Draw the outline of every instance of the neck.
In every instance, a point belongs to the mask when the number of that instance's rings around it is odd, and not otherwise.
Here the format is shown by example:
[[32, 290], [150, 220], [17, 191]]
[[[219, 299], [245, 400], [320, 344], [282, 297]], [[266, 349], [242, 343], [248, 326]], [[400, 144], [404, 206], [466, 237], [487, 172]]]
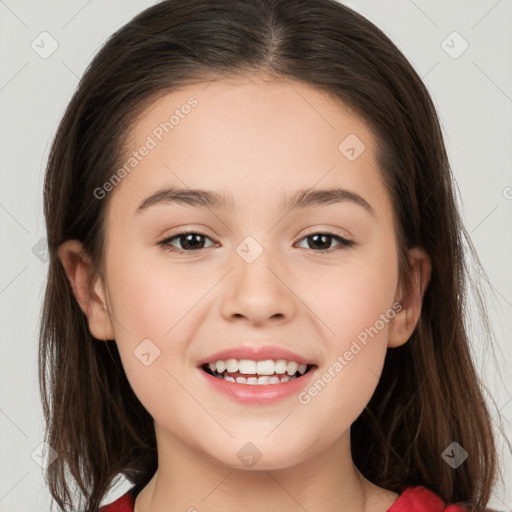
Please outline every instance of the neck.
[[295, 512], [302, 509], [311, 512], [330, 512], [334, 510], [341, 512], [386, 512], [398, 495], [377, 487], [364, 478], [353, 464], [350, 452], [350, 432], [348, 431], [333, 445], [328, 446], [325, 450], [295, 466], [276, 469], [255, 469], [258, 464], [251, 468], [243, 469], [226, 465], [183, 443], [167, 432], [162, 432], [155, 423], [158, 451], [159, 468], [152, 479], [137, 497], [134, 512], [163, 512], [171, 509], [192, 512], [223, 512], [227, 510], [240, 510], [243, 505], [244, 512], [259, 512], [270, 509], [278, 509], [282, 512]]

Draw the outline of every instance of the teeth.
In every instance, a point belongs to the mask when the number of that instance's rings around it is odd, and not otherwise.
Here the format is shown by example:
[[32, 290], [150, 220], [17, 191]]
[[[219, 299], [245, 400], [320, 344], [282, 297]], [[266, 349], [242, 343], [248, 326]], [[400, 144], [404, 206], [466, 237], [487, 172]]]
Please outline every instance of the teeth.
[[217, 378], [226, 380], [230, 382], [235, 382], [243, 384], [255, 385], [259, 385], [276, 384], [283, 383], [296, 378], [295, 376], [291, 377], [287, 376], [287, 375], [280, 378], [276, 376], [268, 377], [270, 376], [262, 376], [258, 378], [254, 377], [247, 377], [249, 378], [242, 377], [238, 377], [235, 379], [228, 375], [221, 375], [215, 374]]
[[234, 373], [238, 371], [238, 361], [235, 359], [228, 359], [226, 362], [226, 370], [230, 373]]
[[[247, 374], [256, 374], [257, 364], [255, 361], [243, 359], [238, 362], [238, 370], [240, 373]], [[221, 363], [221, 368], [222, 366], [223, 361], [217, 361], [217, 370], [219, 373], [223, 373], [222, 372], [218, 370], [219, 366], [219, 363]]]
[[256, 367], [256, 373], [260, 374], [261, 375], [266, 375], [268, 376], [274, 374], [274, 362], [270, 360], [265, 360], [267, 361], [258, 361]]
[[210, 362], [209, 367], [212, 372], [222, 373], [227, 370], [228, 373], [234, 373], [238, 372], [243, 374], [269, 376], [276, 374], [282, 375], [286, 373], [291, 376], [295, 375], [298, 371], [301, 376], [306, 372], [307, 365], [281, 359], [279, 360], [270, 360], [256, 361], [245, 359], [228, 359], [227, 361], [219, 360], [215, 362]]
[[289, 375], [294, 375], [297, 371], [298, 367], [298, 363], [294, 362], [289, 362], [287, 366], [287, 370], [286, 370]]

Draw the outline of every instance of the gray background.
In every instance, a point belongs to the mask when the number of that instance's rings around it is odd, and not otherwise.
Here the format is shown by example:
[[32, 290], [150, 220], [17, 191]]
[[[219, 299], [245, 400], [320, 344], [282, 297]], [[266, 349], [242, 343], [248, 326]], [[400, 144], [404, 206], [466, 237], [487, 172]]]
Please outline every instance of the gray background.
[[[0, 328], [2, 344], [0, 363], [0, 511], [19, 512], [49, 509], [50, 501], [37, 457], [43, 437], [43, 420], [37, 384], [37, 327], [47, 268], [44, 249], [44, 224], [42, 212], [42, 185], [45, 165], [52, 136], [82, 73], [94, 54], [107, 37], [136, 14], [153, 3], [147, 0], [66, 0], [54, 1], [0, 0], [0, 181], [0, 226], [2, 243], [0, 270]], [[490, 317], [498, 342], [493, 352], [483, 341], [478, 321], [470, 321], [474, 344], [473, 349], [477, 367], [484, 380], [488, 395], [496, 401], [496, 408], [491, 404], [496, 424], [501, 417], [506, 436], [511, 440], [512, 398], [511, 368], [512, 276], [509, 267], [512, 257], [512, 6], [511, 0], [429, 1], [425, 0], [365, 1], [345, 2], [379, 26], [402, 50], [425, 81], [440, 115], [457, 187], [457, 194], [464, 220], [491, 284], [486, 293]], [[499, 449], [505, 481], [497, 487], [490, 505], [499, 510], [512, 510], [512, 454], [502, 435], [498, 431]], [[130, 488], [127, 481], [120, 479], [105, 502], [110, 502]], [[45, 55], [53, 44], [59, 44], [53, 54]]]

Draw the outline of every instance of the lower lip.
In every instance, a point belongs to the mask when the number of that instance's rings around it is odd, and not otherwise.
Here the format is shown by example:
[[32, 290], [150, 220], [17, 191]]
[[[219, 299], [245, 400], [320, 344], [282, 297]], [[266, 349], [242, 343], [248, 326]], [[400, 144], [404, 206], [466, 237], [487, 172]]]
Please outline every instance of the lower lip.
[[231, 382], [213, 376], [208, 373], [199, 367], [198, 370], [203, 375], [207, 382], [214, 390], [224, 394], [232, 399], [245, 404], [266, 404], [273, 403], [286, 398], [299, 392], [310, 382], [312, 374], [316, 371], [316, 367], [311, 368], [308, 372], [297, 378], [283, 383], [262, 385], [254, 385]]

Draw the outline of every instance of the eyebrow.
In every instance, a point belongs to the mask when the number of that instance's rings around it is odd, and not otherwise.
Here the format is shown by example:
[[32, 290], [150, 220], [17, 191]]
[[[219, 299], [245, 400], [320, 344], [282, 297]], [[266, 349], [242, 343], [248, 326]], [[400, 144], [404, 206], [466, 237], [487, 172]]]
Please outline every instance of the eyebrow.
[[[136, 213], [142, 212], [152, 206], [160, 204], [183, 204], [195, 207], [229, 210], [233, 210], [234, 202], [232, 197], [210, 190], [170, 187], [158, 190], [143, 200], [136, 209]], [[373, 216], [376, 217], [375, 209], [362, 197], [354, 192], [341, 188], [331, 189], [305, 189], [297, 191], [294, 195], [283, 202], [280, 208], [287, 210], [312, 207], [345, 202], [350, 202], [360, 206]]]

